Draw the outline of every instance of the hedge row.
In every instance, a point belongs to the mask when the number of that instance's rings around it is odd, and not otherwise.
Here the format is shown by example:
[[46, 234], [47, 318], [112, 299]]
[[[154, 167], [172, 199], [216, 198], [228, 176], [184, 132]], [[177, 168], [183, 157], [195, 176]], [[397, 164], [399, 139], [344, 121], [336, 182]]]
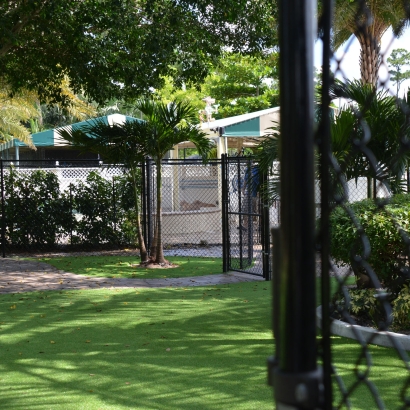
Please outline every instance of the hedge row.
[[90, 172], [85, 180], [79, 180], [65, 189], [61, 188], [57, 177], [54, 173], [41, 170], [36, 170], [30, 173], [22, 172], [12, 168], [9, 173], [4, 174], [4, 221], [6, 245], [21, 246], [67, 244], [75, 245], [88, 244], [94, 245], [111, 244], [135, 244], [134, 209], [132, 188], [126, 176], [106, 180], [96, 172]]

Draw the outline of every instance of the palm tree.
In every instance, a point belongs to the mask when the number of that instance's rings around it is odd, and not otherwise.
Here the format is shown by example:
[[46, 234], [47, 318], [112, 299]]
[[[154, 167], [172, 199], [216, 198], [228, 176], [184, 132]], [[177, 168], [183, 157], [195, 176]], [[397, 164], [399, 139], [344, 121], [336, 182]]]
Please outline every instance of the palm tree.
[[39, 111], [36, 107], [36, 94], [27, 90], [23, 90], [11, 97], [11, 88], [5, 83], [0, 80], [0, 143], [6, 142], [16, 138], [26, 144], [31, 148], [35, 149], [31, 138], [30, 131], [23, 124], [24, 122], [28, 122], [30, 119], [39, 115]]
[[341, 111], [331, 124], [332, 151], [347, 179], [357, 178], [361, 176], [378, 180], [388, 184], [392, 192], [396, 193], [403, 190], [402, 181], [402, 176], [407, 166], [410, 154], [407, 148], [410, 136], [410, 120], [404, 111], [400, 103], [385, 90], [376, 92], [372, 85], [355, 80], [344, 83], [338, 81], [330, 88], [330, 95], [332, 99], [343, 97], [352, 102], [346, 110]]
[[162, 160], [167, 152], [180, 142], [189, 141], [193, 142], [204, 159], [212, 146], [205, 133], [192, 123], [197, 120], [197, 110], [187, 102], [173, 102], [166, 104], [145, 98], [137, 101], [134, 107], [144, 114], [144, 121], [136, 121], [113, 125], [108, 125], [101, 121], [94, 121], [78, 129], [72, 130], [68, 128], [59, 131], [62, 137], [84, 151], [92, 151], [100, 153], [104, 159], [112, 163], [123, 163], [129, 168], [133, 181], [134, 187], [138, 237], [140, 245], [142, 263], [147, 261], [147, 253], [141, 229], [138, 202], [138, 193], [136, 187], [136, 169], [144, 160], [148, 156], [152, 158], [156, 165], [156, 188], [157, 196], [155, 248], [155, 257], [151, 255], [155, 263], [162, 264], [166, 263], [163, 253], [162, 238]]
[[376, 88], [378, 79], [378, 73], [381, 61], [381, 40], [383, 35], [389, 27], [393, 27], [394, 34], [398, 36], [402, 33], [407, 21], [405, 8], [403, 0], [368, 0], [360, 1], [336, 0], [335, 4], [333, 42], [334, 49], [336, 49], [348, 40], [352, 34], [358, 39], [361, 48], [360, 55], [361, 82], [365, 84], [370, 84]]
[[[337, 80], [330, 90], [331, 100], [341, 97], [347, 99], [352, 103], [331, 120], [331, 143], [332, 153], [346, 179], [349, 180], [364, 177], [377, 180], [387, 185], [393, 193], [401, 192], [404, 188], [402, 177], [410, 158], [410, 153], [407, 147], [410, 143], [410, 120], [400, 102], [383, 90], [377, 92], [371, 84], [363, 84], [360, 80], [348, 81], [344, 83]], [[279, 160], [280, 133], [276, 133], [262, 142], [257, 157], [260, 162], [262, 171], [268, 171], [272, 163]], [[272, 179], [268, 192], [269, 198], [274, 200], [278, 193], [277, 179]], [[320, 175], [316, 175], [319, 180]]]
[[148, 254], [146, 248], [141, 226], [138, 184], [138, 168], [144, 160], [147, 154], [145, 147], [142, 143], [145, 137], [144, 128], [146, 128], [146, 124], [138, 121], [110, 125], [101, 120], [93, 120], [80, 128], [72, 129], [68, 126], [57, 131], [64, 139], [83, 152], [94, 152], [101, 155], [105, 162], [112, 164], [123, 164], [128, 168], [133, 188], [137, 233], [141, 262], [146, 262], [148, 259]]
[[149, 99], [142, 99], [137, 102], [136, 107], [144, 116], [145, 125], [143, 132], [145, 137], [146, 151], [153, 160], [156, 165], [156, 214], [155, 263], [166, 263], [163, 253], [162, 234], [162, 160], [168, 151], [178, 144], [185, 141], [193, 142], [198, 152], [203, 158], [207, 158], [208, 154], [212, 147], [211, 141], [207, 138], [205, 133], [194, 124], [197, 120], [197, 110], [189, 102], [183, 101], [173, 101], [167, 104]]

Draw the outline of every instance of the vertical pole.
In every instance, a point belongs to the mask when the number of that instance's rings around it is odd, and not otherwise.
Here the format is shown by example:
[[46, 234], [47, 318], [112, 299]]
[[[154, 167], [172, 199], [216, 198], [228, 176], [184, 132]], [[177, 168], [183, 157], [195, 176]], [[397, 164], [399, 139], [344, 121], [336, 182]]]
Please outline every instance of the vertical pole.
[[[143, 220], [142, 229], [143, 227], [143, 233], [144, 243], [148, 246], [147, 241], [148, 230], [147, 227], [147, 207], [146, 186], [146, 163], [144, 159], [141, 166], [142, 180], [141, 192]], [[149, 249], [148, 247], [146, 248]]]
[[[264, 195], [260, 195], [259, 205], [261, 209], [259, 219], [260, 217], [262, 243], [263, 267], [263, 277], [267, 280], [271, 280], [270, 250], [270, 233], [269, 206], [266, 199], [265, 200]], [[267, 182], [267, 175], [266, 173], [262, 174], [259, 174], [260, 182], [264, 187]]]
[[0, 160], [1, 174], [1, 203], [2, 223], [1, 233], [2, 247], [2, 257], [5, 258], [5, 202], [4, 181], [4, 164], [2, 159]]
[[253, 185], [252, 172], [252, 166], [249, 158], [246, 164], [247, 173], [245, 172], [246, 177], [248, 180], [243, 182], [246, 188], [245, 195], [246, 195], [247, 207], [246, 212], [248, 213], [247, 224], [247, 239], [248, 245], [247, 266], [251, 266], [253, 257], [253, 217], [252, 196], [253, 190], [252, 183]]
[[116, 204], [115, 187], [115, 180], [113, 175], [112, 180], [112, 191], [113, 209], [113, 216], [114, 232], [116, 232]]
[[226, 273], [228, 272], [228, 235], [229, 235], [227, 222], [228, 218], [227, 211], [228, 213], [228, 188], [227, 167], [226, 154], [221, 154], [221, 159], [222, 189], [222, 235], [222, 245], [223, 267], [223, 272]]
[[324, 409], [328, 410], [332, 410], [332, 380], [330, 318], [330, 279], [329, 275], [330, 267], [329, 259], [330, 251], [329, 217], [331, 212], [330, 205], [330, 160], [329, 156], [331, 152], [330, 119], [329, 110], [330, 102], [329, 90], [331, 79], [330, 75], [331, 41], [330, 36], [332, 20], [332, 2], [326, 0], [323, 4], [323, 14], [322, 18], [323, 26], [323, 55], [321, 109], [321, 121], [317, 139], [320, 156], [321, 194], [321, 224], [319, 234], [321, 261], [321, 289], [322, 311], [322, 357], [323, 365]]
[[316, 335], [316, 298], [314, 180], [314, 141], [313, 137], [314, 123], [313, 96], [313, 45], [315, 37], [314, 28], [316, 16], [314, 0], [279, 0], [279, 27], [281, 56], [280, 68], [281, 146], [280, 154], [281, 164], [281, 215], [280, 244], [281, 248], [280, 273], [281, 290], [280, 295], [279, 339], [278, 364], [273, 375], [276, 409], [315, 409], [319, 407], [319, 388], [321, 376], [317, 366]]
[[69, 190], [70, 206], [70, 243], [72, 247], [73, 245], [73, 200], [72, 189], [72, 185], [70, 182], [69, 186]]
[[410, 190], [410, 172], [409, 163], [407, 163], [407, 191], [409, 194]]
[[147, 168], [147, 173], [146, 171], [147, 179], [147, 183], [146, 187], [147, 193], [147, 215], [148, 235], [148, 239], [146, 244], [148, 252], [150, 251], [153, 238], [152, 219], [152, 214], [151, 193], [151, 161], [148, 157], [146, 160]]
[[242, 215], [242, 188], [243, 182], [241, 177], [240, 158], [239, 156], [236, 157], [237, 163], [236, 171], [237, 173], [237, 179], [238, 201], [238, 206], [239, 224], [239, 228], [238, 226], [239, 232], [238, 231], [239, 236], [239, 265], [240, 269], [243, 269], [243, 228], [244, 228], [242, 224], [243, 220]]

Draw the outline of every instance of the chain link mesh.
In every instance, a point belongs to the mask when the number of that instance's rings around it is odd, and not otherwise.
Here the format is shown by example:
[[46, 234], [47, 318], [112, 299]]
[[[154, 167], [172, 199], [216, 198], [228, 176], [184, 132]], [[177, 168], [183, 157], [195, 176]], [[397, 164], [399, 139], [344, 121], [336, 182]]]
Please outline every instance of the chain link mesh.
[[[409, 359], [406, 349], [410, 349], [402, 340], [410, 337], [401, 335], [396, 338], [397, 332], [409, 333], [410, 323], [409, 218], [409, 172], [410, 124], [408, 100], [397, 97], [395, 92], [388, 88], [389, 72], [386, 55], [394, 48], [394, 39], [408, 24], [410, 5], [408, 1], [393, 1], [379, 2], [362, 0], [350, 2], [337, 1], [335, 5], [333, 57], [330, 63], [334, 76], [329, 89], [330, 98], [343, 104], [332, 111], [331, 130], [332, 150], [329, 154], [332, 189], [328, 196], [332, 207], [330, 222], [331, 251], [329, 256], [331, 277], [334, 281], [331, 300], [332, 323], [330, 332], [353, 338], [354, 342], [338, 337], [331, 338], [332, 347], [334, 392], [332, 404], [327, 403], [328, 408], [410, 408], [409, 386], [410, 382]], [[360, 58], [361, 80], [348, 80], [349, 72], [344, 63], [355, 39], [359, 40], [361, 51]], [[353, 34], [336, 53], [343, 30]], [[382, 36], [391, 25], [393, 34], [391, 38], [381, 44]], [[387, 343], [388, 347], [376, 347], [381, 343]]]

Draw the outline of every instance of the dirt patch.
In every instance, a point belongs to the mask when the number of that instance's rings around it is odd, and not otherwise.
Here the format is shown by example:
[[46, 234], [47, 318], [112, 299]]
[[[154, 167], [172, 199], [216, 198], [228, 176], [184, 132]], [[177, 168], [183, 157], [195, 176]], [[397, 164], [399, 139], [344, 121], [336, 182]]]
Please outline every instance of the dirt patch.
[[130, 266], [134, 268], [155, 269], [168, 269], [175, 268], [179, 267], [179, 265], [170, 263], [171, 262], [163, 263], [157, 263], [150, 261], [148, 262], [142, 262], [139, 264], [131, 264]]

